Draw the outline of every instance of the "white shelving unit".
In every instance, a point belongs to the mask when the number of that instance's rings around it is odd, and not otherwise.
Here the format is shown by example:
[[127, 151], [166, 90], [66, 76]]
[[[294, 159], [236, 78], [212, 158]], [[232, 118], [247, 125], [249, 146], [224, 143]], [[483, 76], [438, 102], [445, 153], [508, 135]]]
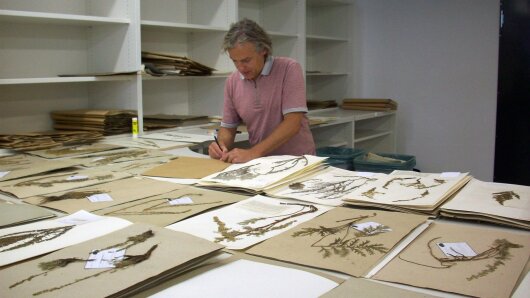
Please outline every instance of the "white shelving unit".
[[[294, 57], [306, 72], [308, 99], [333, 99], [338, 101], [345, 97], [351, 68], [349, 22], [351, 1], [295, 0], [24, 0], [0, 0], [0, 54], [2, 61], [0, 72], [0, 133], [10, 133], [51, 130], [53, 125], [49, 115], [52, 110], [88, 108], [134, 109], [138, 111], [141, 128], [143, 115], [161, 113], [222, 115], [224, 81], [234, 67], [228, 56], [221, 51], [222, 40], [231, 23], [246, 17], [255, 20], [265, 28], [273, 40], [273, 55]], [[376, 117], [371, 120], [352, 121], [352, 117], [346, 115], [334, 124], [313, 128], [318, 147], [328, 142], [337, 145], [382, 147], [386, 152], [394, 147], [393, 133], [372, 133], [360, 138], [362, 131], [374, 131], [381, 125], [393, 126], [385, 123], [392, 122], [394, 116]], [[216, 69], [217, 74], [207, 77], [154, 77], [143, 75], [94, 76], [89, 74], [115, 72], [135, 72], [141, 69], [141, 50], [169, 53], [188, 57]], [[61, 74], [87, 74], [86, 76], [60, 77]]]

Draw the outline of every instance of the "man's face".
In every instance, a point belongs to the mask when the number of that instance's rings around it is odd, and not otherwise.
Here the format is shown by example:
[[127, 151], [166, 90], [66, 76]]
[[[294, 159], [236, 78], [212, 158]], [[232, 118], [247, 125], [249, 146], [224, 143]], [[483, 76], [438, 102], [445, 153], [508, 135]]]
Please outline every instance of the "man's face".
[[258, 52], [254, 44], [249, 42], [242, 42], [244, 43], [239, 43], [233, 48], [228, 50], [229, 56], [233, 62], [237, 70], [242, 74], [245, 79], [254, 80], [259, 76], [264, 66], [266, 51]]

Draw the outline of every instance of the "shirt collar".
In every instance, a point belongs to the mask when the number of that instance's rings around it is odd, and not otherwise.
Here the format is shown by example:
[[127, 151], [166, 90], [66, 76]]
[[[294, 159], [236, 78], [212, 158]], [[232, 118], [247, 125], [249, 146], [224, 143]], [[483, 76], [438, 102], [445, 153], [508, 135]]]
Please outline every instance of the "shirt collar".
[[[261, 74], [265, 76], [270, 74], [274, 60], [273, 56], [269, 55], [266, 59]], [[244, 77], [242, 74], [241, 75], [240, 73], [240, 77], [243, 81]]]

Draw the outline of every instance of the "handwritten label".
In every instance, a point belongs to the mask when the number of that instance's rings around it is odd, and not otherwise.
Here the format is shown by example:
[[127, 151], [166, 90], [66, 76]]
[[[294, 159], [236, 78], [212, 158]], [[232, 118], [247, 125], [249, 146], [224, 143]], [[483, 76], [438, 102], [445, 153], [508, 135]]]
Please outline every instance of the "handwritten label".
[[72, 175], [66, 178], [67, 181], [72, 181], [88, 179], [89, 177], [85, 175]]
[[372, 234], [376, 232], [388, 232], [392, 231], [389, 227], [385, 227], [385, 226], [379, 223], [375, 222], [363, 222], [365, 223], [361, 223], [352, 225], [353, 228], [359, 231], [363, 232], [372, 231], [367, 234]]
[[463, 242], [449, 243], [446, 242], [442, 243], [437, 243], [437, 245], [444, 254], [449, 257], [457, 257], [461, 256], [472, 257], [477, 255], [474, 251], [467, 243]]
[[93, 250], [90, 254], [88, 260], [85, 265], [85, 269], [96, 269], [115, 268], [115, 263], [123, 260], [125, 253], [125, 249], [110, 248], [112, 249], [100, 250]]
[[194, 203], [192, 199], [189, 197], [180, 197], [182, 198], [168, 199], [168, 203], [171, 205], [181, 205], [192, 204]]
[[96, 194], [88, 196], [87, 199], [91, 202], [100, 202], [113, 201], [112, 197], [108, 194], [107, 193], [104, 193], [100, 194]]
[[2, 178], [10, 173], [10, 171], [0, 171], [0, 178]]

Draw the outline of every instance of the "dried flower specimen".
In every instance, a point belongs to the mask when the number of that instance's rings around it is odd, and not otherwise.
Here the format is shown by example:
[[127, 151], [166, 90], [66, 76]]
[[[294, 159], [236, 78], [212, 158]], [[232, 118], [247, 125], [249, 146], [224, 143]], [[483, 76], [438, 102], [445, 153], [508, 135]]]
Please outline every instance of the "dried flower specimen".
[[510, 260], [511, 257], [510, 250], [514, 248], [522, 248], [523, 246], [518, 244], [512, 243], [505, 239], [498, 239], [494, 240], [489, 249], [483, 251], [473, 256], [466, 256], [454, 250], [454, 255], [447, 257], [439, 257], [434, 254], [433, 249], [433, 243], [441, 237], [437, 237], [430, 240], [427, 244], [431, 257], [435, 259], [439, 264], [439, 266], [433, 266], [405, 259], [399, 255], [398, 257], [402, 260], [413, 264], [436, 269], [447, 269], [461, 263], [490, 259], [494, 262], [491, 264], [487, 264], [483, 270], [466, 278], [469, 281], [485, 276], [496, 271], [499, 266], [505, 265], [505, 261]]
[[345, 257], [352, 253], [357, 254], [363, 257], [377, 253], [385, 253], [389, 250], [383, 244], [373, 243], [369, 240], [363, 240], [362, 238], [374, 236], [387, 231], [388, 227], [383, 225], [375, 227], [369, 227], [360, 231], [355, 229], [354, 225], [360, 221], [377, 215], [374, 213], [373, 215], [361, 216], [354, 218], [340, 220], [336, 222], [345, 222], [347, 223], [332, 227], [319, 226], [318, 228], [305, 228], [300, 231], [293, 233], [292, 237], [301, 237], [312, 236], [316, 234], [321, 237], [310, 246], [312, 247], [319, 248], [319, 253], [322, 253], [322, 258], [328, 258], [333, 254], [340, 257]]
[[492, 195], [493, 197], [499, 204], [504, 206], [504, 202], [515, 198], [520, 200], [520, 196], [516, 193], [513, 191], [502, 191], [504, 192], [500, 192], [494, 193]]

